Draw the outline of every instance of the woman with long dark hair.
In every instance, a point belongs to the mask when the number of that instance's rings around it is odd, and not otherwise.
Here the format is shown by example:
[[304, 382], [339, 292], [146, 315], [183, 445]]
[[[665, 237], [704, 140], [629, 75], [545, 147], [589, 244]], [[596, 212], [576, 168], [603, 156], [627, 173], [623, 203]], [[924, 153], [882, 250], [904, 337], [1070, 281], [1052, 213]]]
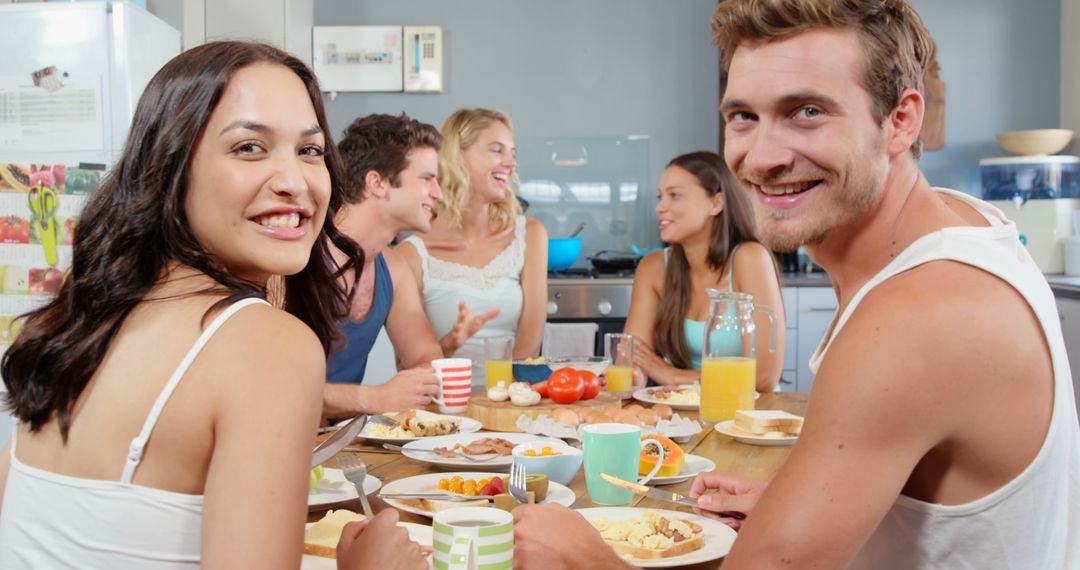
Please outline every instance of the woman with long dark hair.
[[[362, 253], [331, 223], [343, 197], [341, 170], [313, 73], [300, 61], [270, 45], [221, 41], [197, 47], [171, 60], [151, 80], [138, 104], [123, 154], [90, 200], [76, 233], [72, 265], [55, 300], [25, 316], [23, 329], [0, 363], [17, 427], [0, 458], [0, 567], [180, 568], [185, 567], [297, 568], [301, 556], [310, 455], [319, 418], [326, 354], [350, 297], [336, 277], [362, 261]], [[382, 554], [381, 566], [422, 561], [389, 515], [377, 517], [362, 533], [348, 527], [338, 551], [340, 564], [371, 567]], [[270, 275], [286, 275], [284, 310], [273, 309], [264, 299]], [[347, 255], [343, 267], [330, 265], [329, 242]]]
[[704, 329], [709, 310], [707, 287], [753, 294], [756, 305], [770, 306], [777, 314], [777, 351], [769, 352], [769, 334], [757, 334], [757, 370], [756, 389], [761, 393], [775, 388], [782, 372], [784, 323], [782, 302], [776, 265], [770, 251], [755, 240], [751, 205], [719, 155], [708, 151], [699, 151], [675, 157], [661, 175], [656, 212], [659, 219], [660, 238], [671, 246], [642, 259], [635, 274], [631, 307], [625, 330], [636, 337], [635, 366], [657, 383], [667, 385], [694, 383], [699, 380]]

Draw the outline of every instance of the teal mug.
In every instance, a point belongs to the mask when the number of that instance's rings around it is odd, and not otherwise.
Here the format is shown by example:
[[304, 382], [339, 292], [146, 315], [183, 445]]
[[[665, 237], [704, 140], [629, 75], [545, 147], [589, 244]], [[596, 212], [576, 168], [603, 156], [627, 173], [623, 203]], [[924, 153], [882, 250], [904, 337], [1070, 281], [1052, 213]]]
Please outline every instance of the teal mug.
[[432, 565], [437, 570], [511, 570], [513, 566], [513, 517], [509, 512], [487, 507], [460, 507], [437, 512], [433, 518], [433, 546]]
[[[629, 424], [606, 423], [585, 425], [581, 428], [583, 441], [585, 474], [588, 493], [593, 503], [608, 505], [629, 505], [634, 497], [632, 492], [615, 486], [601, 478], [600, 474], [605, 473], [623, 480], [645, 484], [659, 471], [663, 462], [663, 445], [655, 439], [641, 439], [641, 428]], [[655, 443], [660, 450], [660, 459], [649, 474], [638, 480], [641, 447], [649, 443]]]

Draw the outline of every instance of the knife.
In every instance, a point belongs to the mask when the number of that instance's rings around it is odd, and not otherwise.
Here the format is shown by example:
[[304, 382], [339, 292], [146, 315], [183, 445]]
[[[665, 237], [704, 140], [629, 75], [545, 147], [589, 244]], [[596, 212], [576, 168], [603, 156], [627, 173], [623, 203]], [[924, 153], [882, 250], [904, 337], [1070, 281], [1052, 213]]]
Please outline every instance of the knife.
[[380, 494], [380, 498], [400, 500], [407, 499], [417, 499], [440, 500], [455, 502], [463, 502], [477, 500], [484, 500], [489, 501], [494, 500], [493, 496], [480, 495], [474, 496], [470, 496], [447, 493], [393, 493], [389, 494]]
[[[635, 494], [658, 500], [696, 508], [700, 508], [696, 499], [684, 496], [677, 493], [658, 489], [623, 480], [605, 473], [601, 473], [600, 477], [606, 481], [618, 487], [631, 491]], [[737, 519], [742, 521], [746, 517], [745, 513], [737, 512], [721, 512], [716, 514], [722, 517]]]
[[623, 480], [605, 473], [601, 473], [600, 477], [615, 486], [631, 491], [635, 494], [667, 502], [698, 508], [697, 500], [669, 491], [664, 491], [644, 485], [639, 484]]
[[367, 420], [367, 414], [360, 414], [344, 424], [330, 436], [315, 447], [313, 451], [311, 467], [313, 468], [324, 463], [353, 441], [366, 424]]

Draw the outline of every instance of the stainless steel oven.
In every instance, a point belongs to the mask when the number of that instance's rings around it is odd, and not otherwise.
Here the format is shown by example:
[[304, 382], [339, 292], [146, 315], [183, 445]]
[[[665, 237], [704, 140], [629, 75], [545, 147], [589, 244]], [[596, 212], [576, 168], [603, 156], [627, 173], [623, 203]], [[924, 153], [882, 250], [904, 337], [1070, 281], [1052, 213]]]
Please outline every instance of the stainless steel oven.
[[577, 272], [568, 274], [563, 272], [550, 272], [548, 281], [547, 321], [553, 323], [569, 323], [592, 322], [598, 325], [598, 333], [594, 343], [593, 354], [603, 355], [602, 341], [605, 333], [622, 333], [629, 312], [633, 277], [602, 275], [591, 272]]

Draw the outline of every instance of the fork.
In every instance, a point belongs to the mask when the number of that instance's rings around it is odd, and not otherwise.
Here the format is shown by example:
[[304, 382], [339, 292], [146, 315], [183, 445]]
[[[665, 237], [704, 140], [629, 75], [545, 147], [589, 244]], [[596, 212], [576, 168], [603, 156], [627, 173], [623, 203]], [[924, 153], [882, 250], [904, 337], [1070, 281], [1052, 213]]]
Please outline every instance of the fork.
[[525, 466], [515, 461], [511, 466], [510, 473], [508, 480], [508, 489], [513, 498], [520, 504], [525, 504], [529, 503], [526, 487], [527, 472]]
[[[478, 463], [490, 461], [504, 456], [494, 453], [484, 454], [481, 456], [475, 456], [467, 454], [454, 450], [439, 451], [423, 449], [415, 449], [411, 448], [406, 451], [414, 452], [442, 454], [440, 453], [448, 452], [465, 459], [471, 462]], [[406, 449], [400, 446], [387, 443], [383, 445], [385, 449], [404, 452]]]
[[371, 520], [374, 516], [365, 492], [364, 493], [363, 484], [367, 474], [366, 465], [360, 457], [352, 455], [344, 455], [338, 457], [338, 464], [347, 480], [354, 484], [362, 504], [364, 513], [368, 520]]

